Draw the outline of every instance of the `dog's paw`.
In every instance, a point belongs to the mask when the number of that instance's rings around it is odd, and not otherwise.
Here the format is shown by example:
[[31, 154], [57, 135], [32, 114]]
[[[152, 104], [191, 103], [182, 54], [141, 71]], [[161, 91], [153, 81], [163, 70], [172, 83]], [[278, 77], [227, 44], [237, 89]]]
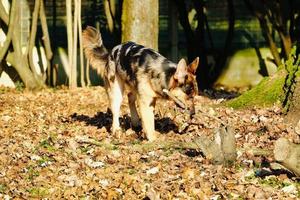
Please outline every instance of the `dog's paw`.
[[117, 128], [113, 128], [112, 131], [112, 135], [118, 139], [120, 139], [122, 135], [123, 132], [121, 128], [119, 127]]
[[146, 136], [148, 141], [151, 142], [155, 142], [153, 141], [157, 140], [158, 136], [159, 138], [160, 133], [156, 131], [153, 132], [148, 134], [146, 134]]

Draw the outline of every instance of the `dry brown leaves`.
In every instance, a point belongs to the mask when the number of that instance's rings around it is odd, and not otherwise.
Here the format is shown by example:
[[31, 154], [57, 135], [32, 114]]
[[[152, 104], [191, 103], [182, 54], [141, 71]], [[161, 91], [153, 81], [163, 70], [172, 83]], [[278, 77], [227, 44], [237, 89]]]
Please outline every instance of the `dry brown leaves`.
[[[0, 199], [18, 198], [79, 199], [152, 199], [259, 199], [299, 199], [300, 186], [296, 179], [289, 178], [284, 171], [279, 175], [273, 172], [269, 164], [273, 160], [272, 156], [258, 156], [253, 154], [253, 149], [260, 148], [267, 150], [272, 150], [274, 141], [281, 136], [287, 137], [295, 141], [299, 139], [292, 127], [288, 127], [284, 122], [279, 108], [257, 109], [238, 111], [217, 106], [222, 100], [213, 100], [200, 96], [196, 98], [196, 113], [187, 125], [183, 123], [187, 121], [186, 115], [176, 108], [172, 102], [166, 101], [159, 101], [156, 110], [156, 128], [162, 133], [158, 143], [151, 144], [142, 139], [141, 132], [130, 129], [130, 120], [127, 103], [122, 104], [122, 115], [121, 122], [124, 133], [118, 138], [110, 133], [111, 115], [107, 110], [108, 102], [103, 88], [95, 87], [94, 88], [70, 90], [47, 90], [35, 93], [29, 92], [17, 92], [13, 90], [4, 90], [0, 94]], [[235, 129], [238, 149], [238, 161], [231, 166], [219, 166], [213, 165], [196, 149], [189, 149], [172, 144], [177, 143], [181, 144], [190, 142], [198, 136], [211, 134], [221, 123], [229, 125]], [[177, 133], [181, 126], [185, 126], [181, 134]], [[167, 141], [174, 141], [168, 145]]]

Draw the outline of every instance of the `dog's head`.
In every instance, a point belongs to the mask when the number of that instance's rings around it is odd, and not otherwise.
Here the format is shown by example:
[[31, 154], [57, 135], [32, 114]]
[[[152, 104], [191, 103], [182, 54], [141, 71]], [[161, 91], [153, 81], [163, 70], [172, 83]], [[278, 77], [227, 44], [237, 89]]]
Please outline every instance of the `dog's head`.
[[172, 94], [181, 100], [186, 100], [193, 97], [198, 94], [198, 90], [196, 78], [196, 72], [199, 62], [199, 57], [197, 57], [193, 62], [188, 65], [187, 64], [185, 60], [186, 59], [181, 59], [178, 64], [176, 70], [176, 71], [172, 78], [170, 82], [169, 89]]

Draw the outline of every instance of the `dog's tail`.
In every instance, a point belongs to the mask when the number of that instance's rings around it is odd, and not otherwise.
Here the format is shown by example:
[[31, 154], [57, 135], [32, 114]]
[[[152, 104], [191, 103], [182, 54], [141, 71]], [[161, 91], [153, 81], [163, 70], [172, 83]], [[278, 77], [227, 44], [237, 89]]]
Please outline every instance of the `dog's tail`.
[[83, 31], [82, 38], [83, 47], [85, 54], [86, 57], [90, 63], [91, 66], [103, 77], [108, 60], [108, 56], [109, 54], [106, 48], [104, 47], [102, 39], [100, 32], [96, 29], [93, 27], [89, 26]]

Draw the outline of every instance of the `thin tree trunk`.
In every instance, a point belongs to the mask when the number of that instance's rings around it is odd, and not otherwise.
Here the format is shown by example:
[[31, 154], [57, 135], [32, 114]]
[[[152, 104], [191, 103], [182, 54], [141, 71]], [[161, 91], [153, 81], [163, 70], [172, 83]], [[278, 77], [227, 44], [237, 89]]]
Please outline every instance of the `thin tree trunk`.
[[87, 86], [86, 85], [84, 78], [85, 77], [84, 75], [85, 71], [84, 68], [85, 70], [84, 61], [84, 57], [82, 43], [82, 33], [81, 16], [81, 0], [78, 0], [78, 5], [79, 3], [78, 10], [78, 15], [77, 19], [78, 25], [79, 41], [80, 59], [80, 76], [81, 86], [83, 87]]
[[216, 66], [213, 71], [213, 76], [211, 82], [212, 85], [218, 78], [224, 68], [225, 65], [229, 54], [230, 52], [230, 48], [234, 37], [235, 23], [235, 12], [233, 0], [227, 0], [227, 4], [228, 20], [228, 29], [225, 41], [225, 44], [222, 53], [218, 56], [218, 60], [217, 61]]
[[78, 15], [78, 0], [74, 0], [74, 13], [73, 20], [74, 18], [73, 25], [73, 49], [72, 54], [73, 52], [72, 59], [73, 59], [72, 63], [71, 78], [72, 76], [71, 82], [72, 80], [71, 86], [72, 88], [77, 87], [77, 53], [78, 35], [78, 25], [77, 21]]
[[[53, 16], [52, 25], [52, 37], [56, 38], [56, 33], [57, 23], [56, 25], [57, 19], [57, 12], [56, 7], [57, 9], [56, 4], [56, 0], [52, 0], [52, 18]], [[55, 43], [54, 45], [54, 49], [56, 49]]]
[[72, 87], [73, 85], [74, 84], [72, 78], [73, 80], [72, 74], [73, 66], [72, 61], [73, 63], [72, 55], [73, 55], [72, 51], [73, 49], [73, 45], [72, 22], [72, 1], [70, 0], [66, 0], [66, 7], [67, 27], [67, 31], [68, 49], [68, 70], [67, 74], [69, 79], [69, 86]]
[[279, 31], [278, 30], [279, 34], [279, 35], [281, 39], [282, 45], [283, 43], [284, 54], [284, 58], [287, 59], [288, 59], [288, 57], [291, 51], [292, 47], [292, 43], [291, 38], [289, 34], [284, 34], [283, 32]]
[[104, 10], [106, 17], [109, 31], [112, 33], [114, 32], [115, 25], [114, 24], [114, 16], [115, 12], [114, 7], [112, 9], [111, 5], [112, 5], [110, 1], [111, 0], [104, 0]]
[[37, 72], [35, 66], [34, 67], [33, 54], [33, 49], [35, 45], [37, 29], [37, 25], [39, 12], [40, 10], [41, 0], [35, 0], [34, 10], [33, 11], [32, 16], [31, 29], [29, 45], [28, 49], [29, 61], [29, 65], [31, 70], [35, 76], [37, 76]]
[[43, 34], [43, 42], [45, 47], [46, 57], [49, 63], [48, 62], [48, 67], [51, 67], [49, 64], [53, 56], [53, 51], [52, 53], [50, 38], [47, 24], [47, 20], [45, 12], [45, 7], [43, 1], [41, 1], [40, 12], [40, 17], [41, 23]]
[[[8, 23], [8, 31], [6, 37], [6, 39], [3, 46], [1, 47], [0, 52], [0, 63], [1, 63], [4, 57], [7, 52], [8, 49], [11, 42], [12, 37], [16, 22], [16, 10], [15, 12], [16, 6], [16, 1], [14, 0], [12, 2], [10, 15]], [[0, 2], [0, 8], [3, 7], [2, 2]], [[3, 17], [1, 14], [0, 18], [4, 21], [6, 21], [1, 17]], [[0, 12], [5, 12], [4, 10], [0, 9]]]
[[3, 19], [3, 21], [7, 26], [9, 24], [10, 16], [7, 14], [2, 2], [0, 0], [0, 17], [2, 21]]
[[189, 62], [191, 62], [195, 57], [194, 38], [194, 34], [191, 28], [188, 17], [188, 11], [187, 13], [185, 2], [182, 0], [175, 0], [179, 14], [179, 20], [184, 30], [185, 35], [187, 42], [187, 54]]
[[208, 88], [211, 86], [211, 81], [210, 70], [208, 66], [207, 59], [206, 47], [205, 42], [205, 19], [204, 6], [205, 2], [202, 0], [194, 0], [194, 4], [196, 9], [197, 14], [197, 18], [198, 24], [196, 30], [196, 42], [194, 42], [196, 46], [195, 45], [196, 55], [200, 57], [199, 66], [201, 66], [197, 68], [197, 79], [198, 85], [201, 90]]
[[262, 17], [258, 19], [262, 30], [263, 36], [264, 36], [266, 40], [269, 45], [270, 50], [274, 59], [275, 64], [278, 66], [280, 66], [282, 64], [280, 56], [278, 50], [278, 48], [275, 42], [272, 37], [272, 35], [267, 24], [267, 21]]
[[169, 15], [168, 31], [170, 36], [171, 54], [171, 60], [175, 62], [179, 61], [178, 60], [178, 22], [177, 11], [175, 3], [174, 4], [173, 0], [168, 0], [168, 4], [169, 10], [168, 9]]

